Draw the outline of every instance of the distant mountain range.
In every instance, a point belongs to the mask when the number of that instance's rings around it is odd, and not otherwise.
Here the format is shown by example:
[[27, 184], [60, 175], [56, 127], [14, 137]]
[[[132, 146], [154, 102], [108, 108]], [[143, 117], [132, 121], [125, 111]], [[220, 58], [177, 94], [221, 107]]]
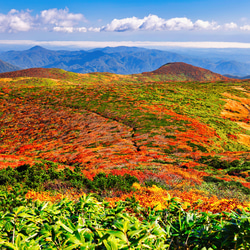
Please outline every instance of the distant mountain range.
[[[78, 73], [101, 72], [108, 72], [120, 74], [135, 74], [145, 72], [152, 71], [167, 63], [176, 62], [183, 62], [207, 69], [220, 74], [227, 74], [241, 77], [243, 76], [250, 75], [250, 63], [246, 63], [234, 61], [228, 61], [220, 60], [216, 62], [206, 59], [202, 59], [171, 52], [158, 50], [133, 47], [114, 47], [100, 48], [87, 51], [82, 50], [78, 51], [55, 50], [49, 50], [39, 46], [36, 46], [28, 50], [20, 51], [10, 51], [0, 53], [0, 59], [10, 64], [15, 65], [16, 69], [13, 70], [42, 67], [43, 68], [58, 68]], [[6, 72], [11, 70], [6, 69], [0, 65], [0, 72]]]
[[249, 75], [242, 77], [238, 76], [230, 75], [225, 74], [224, 76], [230, 78], [238, 79], [242, 80], [246, 79], [250, 79], [250, 75]]

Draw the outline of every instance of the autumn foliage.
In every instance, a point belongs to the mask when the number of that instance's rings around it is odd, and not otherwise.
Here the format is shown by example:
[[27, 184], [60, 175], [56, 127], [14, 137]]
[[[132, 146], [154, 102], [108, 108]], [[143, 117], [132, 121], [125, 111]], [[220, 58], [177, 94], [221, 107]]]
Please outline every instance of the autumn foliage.
[[[82, 75], [55, 69], [31, 69], [8, 73], [0, 74], [0, 139], [0, 169], [10, 167], [15, 168], [24, 164], [35, 165], [46, 161], [56, 163], [59, 170], [80, 168], [82, 175], [91, 180], [100, 173], [117, 176], [131, 175], [136, 177], [140, 184], [135, 185], [135, 190], [128, 193], [115, 191], [107, 199], [113, 204], [119, 200], [125, 200], [134, 196], [142, 206], [151, 207], [166, 208], [168, 199], [176, 197], [183, 203], [183, 208], [214, 212], [227, 211], [249, 207], [248, 191], [250, 170], [249, 163], [249, 118], [247, 113], [249, 101], [249, 83], [242, 82], [232, 83], [216, 74], [212, 75], [207, 71], [180, 63], [165, 65], [156, 71], [139, 75], [124, 76], [105, 73], [97, 73]], [[27, 194], [27, 198], [56, 201], [66, 197], [79, 197], [84, 191], [73, 191], [67, 195], [60, 193], [55, 194], [31, 189]], [[163, 78], [153, 81], [156, 75], [177, 76], [177, 71], [189, 77], [188, 80], [225, 81], [225, 82], [190, 83], [168, 82]], [[244, 117], [240, 118], [233, 114], [240, 109], [235, 102], [244, 110]]]

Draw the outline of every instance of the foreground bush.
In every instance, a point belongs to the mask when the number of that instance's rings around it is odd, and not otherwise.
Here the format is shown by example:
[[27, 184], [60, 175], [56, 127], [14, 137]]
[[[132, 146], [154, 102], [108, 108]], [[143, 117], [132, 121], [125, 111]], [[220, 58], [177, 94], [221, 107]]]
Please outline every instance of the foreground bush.
[[74, 249], [189, 249], [250, 249], [250, 212], [242, 211], [219, 214], [192, 212], [187, 212], [182, 209], [179, 203], [172, 199], [168, 201], [168, 208], [160, 211], [142, 208], [133, 200], [118, 203], [116, 207], [110, 207], [108, 203], [104, 202], [99, 202], [90, 195], [84, 195], [76, 202], [64, 200], [56, 204], [40, 202], [32, 202], [26, 205], [15, 207], [12, 212], [8, 212], [0, 211], [0, 248], [4, 250], [7, 249], [63, 249], [67, 250]]
[[99, 194], [100, 195], [105, 196], [107, 192], [111, 190], [116, 191], [123, 191], [127, 192], [131, 191], [133, 183], [138, 182], [138, 179], [134, 176], [126, 174], [122, 176], [118, 175], [107, 174], [103, 172], [101, 172], [95, 175], [92, 180], [85, 177], [80, 168], [75, 167], [73, 171], [67, 167], [63, 170], [59, 170], [56, 164], [51, 166], [50, 164], [47, 168], [44, 164], [36, 164], [33, 166], [27, 165], [29, 164], [25, 164], [15, 168], [14, 169], [10, 167], [4, 169], [0, 169], [0, 187], [13, 186], [19, 183], [22, 183], [23, 187], [40, 191], [49, 190], [66, 190], [73, 187], [74, 188], [83, 190], [88, 192], [91, 191]]

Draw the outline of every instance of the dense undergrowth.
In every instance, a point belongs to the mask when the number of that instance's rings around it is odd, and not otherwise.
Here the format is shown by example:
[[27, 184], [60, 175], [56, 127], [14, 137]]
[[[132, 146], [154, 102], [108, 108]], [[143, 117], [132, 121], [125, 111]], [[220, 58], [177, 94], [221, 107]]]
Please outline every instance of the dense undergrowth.
[[[232, 201], [221, 203], [211, 203], [208, 211], [201, 211], [207, 203], [197, 206], [200, 201], [195, 200], [196, 208], [190, 203], [170, 196], [170, 191], [166, 192], [157, 182], [148, 180], [144, 182], [145, 187], [141, 187], [137, 178], [130, 175], [108, 175], [103, 172], [95, 175], [92, 180], [85, 177], [78, 166], [73, 169], [66, 168], [60, 171], [55, 163], [47, 162], [31, 166], [24, 164], [14, 169], [8, 168], [0, 170], [0, 183], [1, 187], [0, 196], [0, 243], [1, 249], [40, 249], [41, 245], [45, 249], [245, 249], [249, 248], [250, 230], [250, 212], [249, 208], [238, 205], [230, 207], [236, 211], [225, 212], [227, 207], [232, 205]], [[58, 193], [70, 194], [73, 190], [80, 195], [76, 197], [72, 196], [59, 196], [61, 201], [55, 200], [52, 204], [51, 201], [40, 203], [40, 196], [29, 198], [31, 188], [34, 194], [47, 193], [47, 198], [53, 197]], [[213, 205], [217, 210], [222, 211], [222, 205], [226, 206], [223, 212], [211, 213]], [[143, 201], [143, 196], [146, 203], [148, 196], [151, 203], [140, 205], [139, 201]], [[157, 195], [161, 198], [161, 203], [152, 202]], [[133, 194], [123, 199], [128, 192]], [[94, 191], [92, 195], [85, 195]], [[121, 198], [116, 198], [118, 193]], [[34, 203], [34, 198], [38, 199]]]
[[3, 189], [7, 186], [14, 186], [20, 184], [22, 185], [22, 189], [27, 191], [31, 189], [39, 192], [40, 191], [66, 192], [70, 189], [73, 188], [79, 191], [90, 192], [94, 192], [98, 195], [102, 197], [108, 196], [112, 191], [130, 192], [134, 183], [139, 181], [136, 177], [127, 174], [123, 175], [119, 175], [105, 174], [103, 171], [95, 175], [92, 180], [89, 179], [82, 174], [80, 169], [76, 167], [73, 172], [70, 168], [65, 168], [64, 170], [60, 170], [54, 165], [48, 163], [46, 167], [44, 164], [36, 164], [33, 166], [27, 165], [29, 164], [24, 164], [14, 169], [9, 167], [5, 169], [0, 169], [0, 185]]
[[[1, 249], [75, 249], [248, 249], [250, 240], [249, 235], [250, 181], [249, 82], [212, 82], [208, 83], [192, 82], [164, 82], [154, 76], [137, 75], [125, 76], [103, 73], [80, 75], [54, 69], [49, 71], [43, 70], [42, 75], [49, 78], [27, 77], [0, 80], [0, 243]], [[39, 75], [39, 70], [34, 73]]]
[[90, 195], [84, 195], [76, 202], [65, 200], [54, 204], [35, 202], [13, 208], [12, 212], [5, 213], [1, 211], [0, 230], [0, 243], [1, 249], [42, 249], [66, 249], [182, 249], [246, 249], [250, 248], [249, 241], [250, 234], [249, 225], [250, 213], [243, 210], [236, 212], [218, 214], [204, 213], [198, 213], [194, 211], [187, 212], [183, 210], [179, 203], [173, 199], [167, 202], [168, 208], [160, 211], [144, 208], [130, 200], [118, 203], [116, 207], [110, 207], [108, 203], [104, 202], [99, 202]]
[[[138, 179], [131, 175], [118, 176], [99, 173], [91, 181], [81, 173], [79, 168], [59, 170], [55, 164], [50, 163], [50, 168], [45, 168], [46, 164], [37, 164], [32, 167], [26, 164], [13, 169], [9, 168], [1, 170], [0, 213], [0, 243], [1, 249], [41, 249], [40, 247], [48, 249], [246, 249], [250, 247], [250, 213], [241, 208], [234, 212], [210, 213], [184, 208], [183, 203], [178, 199], [169, 197], [165, 200], [164, 209], [146, 207], [139, 204], [135, 196], [131, 197], [112, 205], [102, 198], [110, 197], [110, 191], [119, 191], [123, 193], [129, 192], [139, 186]], [[53, 192], [70, 192], [71, 188], [96, 193], [89, 195], [82, 193], [81, 197], [72, 201], [65, 199], [53, 203], [36, 201], [26, 198], [30, 188], [39, 192], [47, 190]], [[150, 191], [148, 187], [146, 195], [150, 195]], [[9, 186], [9, 192], [4, 188]], [[153, 186], [147, 183], [147, 187]], [[157, 193], [162, 189], [158, 188]]]

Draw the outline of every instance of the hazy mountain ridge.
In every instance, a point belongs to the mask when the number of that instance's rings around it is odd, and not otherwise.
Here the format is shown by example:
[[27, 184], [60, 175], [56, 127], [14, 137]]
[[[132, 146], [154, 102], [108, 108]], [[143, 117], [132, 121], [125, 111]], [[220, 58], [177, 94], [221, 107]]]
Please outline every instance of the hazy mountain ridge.
[[5, 61], [0, 60], [0, 73], [5, 72], [9, 72], [17, 70], [18, 70], [22, 69], [18, 67], [10, 64], [11, 63], [3, 62]]
[[228, 75], [226, 74], [223, 76], [230, 78], [238, 79], [242, 80], [246, 79], [250, 79], [250, 75], [249, 75], [242, 77], [232, 75]]
[[55, 50], [49, 50], [39, 46], [36, 46], [28, 50], [20, 51], [11, 51], [0, 53], [0, 59], [21, 68], [34, 68], [38, 67], [49, 68], [60, 68], [65, 70], [79, 73], [100, 72], [107, 72], [121, 74], [135, 74], [155, 70], [166, 63], [175, 62], [182, 62], [190, 64], [210, 70], [216, 73], [233, 75], [242, 77], [250, 74], [250, 64], [236, 61], [224, 60], [215, 61], [210, 59], [203, 59], [186, 55], [186, 56], [177, 53], [152, 49], [132, 47], [114, 47], [98, 48], [87, 51], [82, 50], [78, 51]]

